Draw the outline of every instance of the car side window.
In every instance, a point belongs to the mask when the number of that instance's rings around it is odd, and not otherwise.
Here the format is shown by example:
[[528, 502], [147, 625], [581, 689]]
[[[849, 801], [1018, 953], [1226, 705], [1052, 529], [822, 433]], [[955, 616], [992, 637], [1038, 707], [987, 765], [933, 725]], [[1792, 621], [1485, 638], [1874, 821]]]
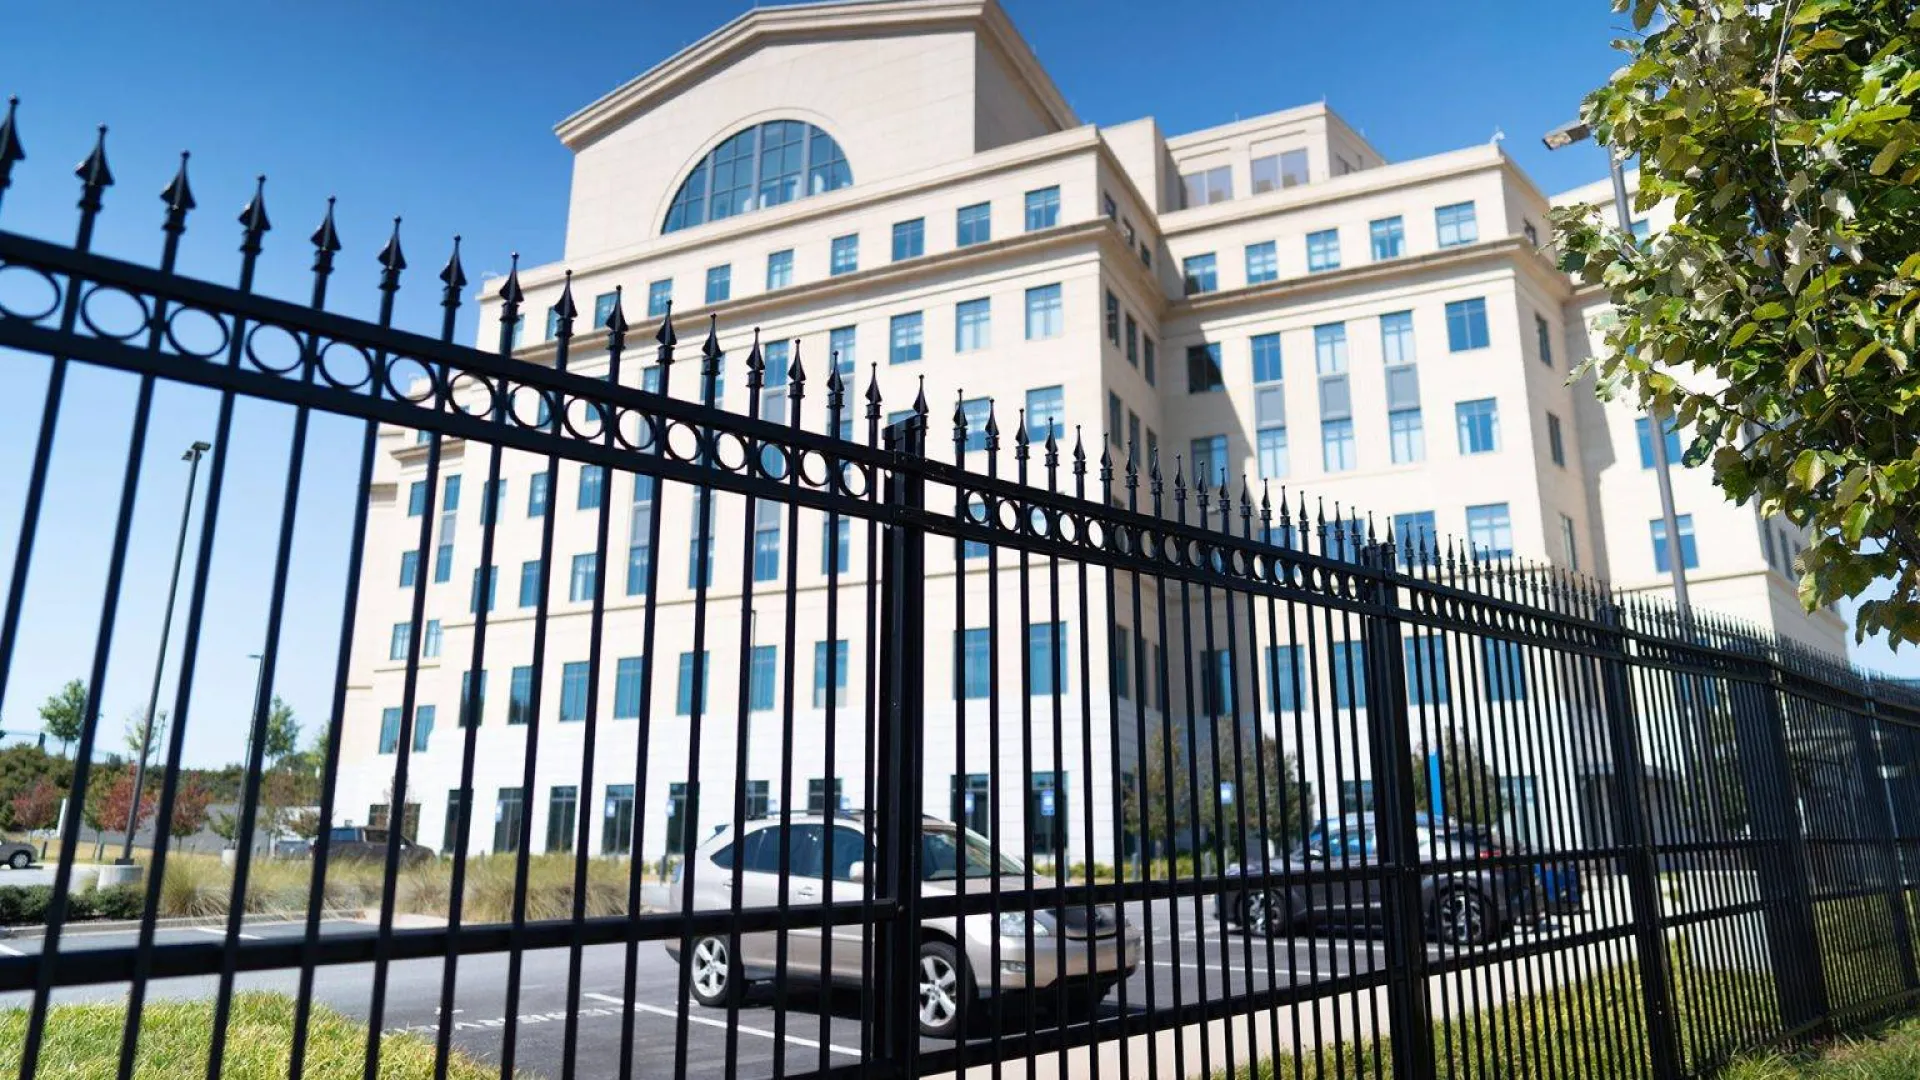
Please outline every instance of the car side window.
[[749, 832], [742, 841], [744, 870], [757, 873], [775, 874], [779, 873], [782, 829], [776, 826]]
[[354, 842], [357, 838], [357, 830], [352, 827], [336, 827], [330, 831], [330, 839], [337, 842]]
[[819, 878], [823, 876], [824, 864], [823, 858], [825, 842], [823, 826], [815, 824], [791, 826], [792, 850], [790, 858], [790, 876], [798, 878]]
[[866, 851], [865, 838], [858, 830], [845, 827], [835, 827], [832, 831], [832, 844], [829, 861], [832, 877], [839, 881], [852, 881], [851, 868], [855, 862], [871, 862], [871, 855]]

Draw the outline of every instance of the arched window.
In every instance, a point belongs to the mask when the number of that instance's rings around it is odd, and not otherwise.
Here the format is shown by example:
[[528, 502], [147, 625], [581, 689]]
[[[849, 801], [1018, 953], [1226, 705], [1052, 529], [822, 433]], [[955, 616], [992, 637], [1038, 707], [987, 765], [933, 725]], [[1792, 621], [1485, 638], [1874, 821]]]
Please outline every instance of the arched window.
[[662, 230], [667, 233], [851, 185], [851, 170], [840, 147], [825, 131], [800, 121], [782, 120], [763, 123], [740, 131], [727, 138], [692, 169], [671, 202]]

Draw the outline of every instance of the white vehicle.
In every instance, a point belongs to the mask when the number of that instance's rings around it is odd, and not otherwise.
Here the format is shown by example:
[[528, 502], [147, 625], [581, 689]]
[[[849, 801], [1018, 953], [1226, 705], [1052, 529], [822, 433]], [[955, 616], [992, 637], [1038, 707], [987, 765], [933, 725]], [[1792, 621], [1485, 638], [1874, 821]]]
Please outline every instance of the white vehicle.
[[[919, 1027], [926, 1037], [953, 1038], [960, 1032], [962, 1001], [974, 1001], [986, 994], [1048, 989], [1065, 980], [1069, 1009], [1083, 1014], [1136, 969], [1142, 937], [1109, 906], [1095, 907], [1090, 926], [1085, 905], [1030, 911], [1010, 903], [997, 919], [989, 913], [942, 917], [923, 919], [919, 963]], [[692, 854], [695, 910], [729, 910], [735, 862], [740, 861], [743, 908], [775, 908], [779, 902], [782, 823], [773, 817], [746, 822], [739, 839], [725, 826]], [[789, 817], [789, 905], [821, 904], [825, 879], [836, 881], [833, 901], [858, 900], [872, 861], [857, 817], [796, 814]], [[1003, 892], [1027, 888], [1026, 869], [1018, 860], [1002, 854], [996, 863], [987, 839], [947, 822], [925, 819], [922, 831], [922, 897], [954, 895], [956, 879], [964, 873], [968, 895], [985, 894], [999, 876]], [[696, 937], [687, 959], [693, 998], [709, 1008], [739, 1003], [752, 981], [774, 978], [777, 961], [777, 931], [741, 933], [738, 956], [730, 955], [727, 934]], [[868, 978], [860, 926], [841, 925], [823, 940], [820, 928], [796, 928], [787, 933], [787, 978], [792, 982], [819, 981], [824, 961], [830, 982], [860, 985]], [[680, 910], [682, 890], [677, 884], [667, 890], [667, 909]], [[680, 940], [668, 939], [667, 950], [681, 962]], [[999, 970], [994, 970], [994, 939], [999, 939]], [[1032, 964], [1028, 964], [1028, 928], [1033, 935]], [[1036, 892], [1049, 883], [1043, 877], [1035, 881]]]

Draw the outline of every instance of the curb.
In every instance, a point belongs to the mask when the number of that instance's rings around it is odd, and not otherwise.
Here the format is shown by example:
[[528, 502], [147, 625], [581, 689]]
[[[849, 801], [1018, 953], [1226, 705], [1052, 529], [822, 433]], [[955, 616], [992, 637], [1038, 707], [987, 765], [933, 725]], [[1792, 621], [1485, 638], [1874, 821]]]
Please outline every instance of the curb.
[[[87, 920], [62, 924], [62, 937], [86, 936], [139, 930], [146, 924], [141, 920]], [[225, 916], [173, 917], [154, 919], [152, 924], [155, 930], [206, 927], [224, 928], [228, 922]], [[241, 926], [283, 923], [305, 923], [305, 913], [259, 913], [243, 917]], [[0, 926], [0, 939], [37, 939], [45, 936], [45, 925]], [[322, 911], [322, 919], [361, 921], [364, 913], [356, 910]]]

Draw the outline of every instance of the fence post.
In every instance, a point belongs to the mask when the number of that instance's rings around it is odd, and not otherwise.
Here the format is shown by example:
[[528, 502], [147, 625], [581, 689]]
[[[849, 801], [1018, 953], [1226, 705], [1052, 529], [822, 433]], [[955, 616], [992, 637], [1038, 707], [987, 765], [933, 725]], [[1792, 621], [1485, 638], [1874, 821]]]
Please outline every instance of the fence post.
[[1426, 918], [1421, 898], [1421, 855], [1416, 827], [1413, 754], [1392, 544], [1373, 544], [1365, 547], [1363, 563], [1379, 577], [1369, 583], [1377, 610], [1363, 619], [1367, 714], [1372, 775], [1375, 779], [1375, 830], [1381, 870], [1389, 876], [1381, 884], [1385, 900], [1386, 967], [1389, 972], [1388, 1015], [1394, 1080], [1414, 1080], [1435, 1075], [1431, 1009], [1427, 986]]
[[1862, 798], [1870, 804], [1869, 815], [1876, 829], [1881, 861], [1880, 883], [1887, 891], [1894, 934], [1904, 989], [1920, 988], [1908, 909], [1905, 884], [1884, 761], [1879, 742], [1878, 703], [1870, 688], [1863, 696], [1864, 709], [1849, 710], [1859, 754], [1862, 776]]
[[[925, 533], [918, 524], [906, 522], [910, 513], [924, 508], [924, 480], [911, 462], [888, 472], [883, 489], [888, 515], [882, 536], [879, 726], [876, 750], [876, 788], [883, 793], [884, 815], [879, 824], [879, 881], [887, 924], [880, 953], [877, 1045], [894, 1075], [909, 1075], [919, 1047], [918, 1010], [919, 895], [923, 798], [922, 758], [925, 690], [924, 659]], [[884, 445], [900, 461], [924, 456], [925, 418], [918, 414], [884, 429]]]
[[1656, 853], [1647, 814], [1645, 764], [1640, 744], [1619, 605], [1604, 601], [1600, 607], [1607, 655], [1601, 662], [1603, 711], [1615, 783], [1612, 798], [1620, 831], [1618, 846], [1628, 852], [1623, 860], [1634, 918], [1634, 936], [1654, 1080], [1674, 1080], [1683, 1073], [1673, 1007], [1674, 1000], [1658, 890]]
[[1820, 945], [1815, 929], [1809, 865], [1780, 700], [1780, 670], [1773, 658], [1760, 656], [1765, 681], [1732, 680], [1731, 696], [1741, 778], [1753, 838], [1770, 846], [1753, 854], [1759, 896], [1768, 901], [1763, 914], [1769, 961], [1774, 978], [1784, 1028], [1791, 1032], [1822, 1022], [1828, 1015], [1828, 995]]

